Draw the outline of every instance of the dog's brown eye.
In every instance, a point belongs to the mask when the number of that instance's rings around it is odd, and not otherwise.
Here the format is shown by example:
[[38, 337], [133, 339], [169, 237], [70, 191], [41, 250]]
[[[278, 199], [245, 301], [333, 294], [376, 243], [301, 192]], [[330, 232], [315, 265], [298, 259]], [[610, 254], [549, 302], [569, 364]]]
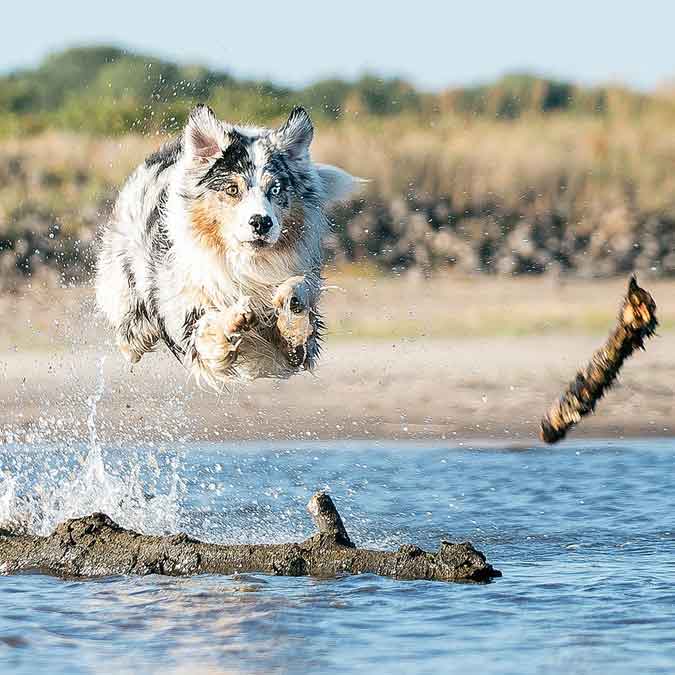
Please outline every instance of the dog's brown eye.
[[227, 186], [226, 185], [225, 191], [227, 195], [232, 196], [238, 196], [239, 192], [239, 189], [237, 185], [231, 184]]

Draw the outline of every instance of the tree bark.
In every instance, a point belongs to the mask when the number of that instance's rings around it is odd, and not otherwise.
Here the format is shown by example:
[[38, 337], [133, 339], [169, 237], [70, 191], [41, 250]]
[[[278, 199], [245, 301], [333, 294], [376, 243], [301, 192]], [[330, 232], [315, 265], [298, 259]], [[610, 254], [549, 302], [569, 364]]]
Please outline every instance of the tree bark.
[[656, 316], [656, 305], [651, 295], [637, 284], [636, 278], [632, 276], [618, 317], [616, 326], [602, 347], [594, 353], [588, 365], [577, 372], [576, 376], [563, 394], [551, 407], [541, 421], [540, 439], [552, 445], [562, 439], [572, 427], [579, 423], [583, 417], [593, 412], [598, 402], [615, 381], [625, 360], [631, 356], [636, 349], [644, 349], [644, 340], [654, 335], [658, 322]]
[[414, 545], [404, 545], [392, 552], [355, 548], [330, 497], [324, 493], [316, 493], [307, 506], [318, 528], [318, 533], [301, 543], [225, 545], [204, 543], [182, 534], [167, 536], [143, 535], [119, 526], [103, 513], [65, 521], [49, 536], [43, 537], [0, 530], [0, 572], [6, 574], [24, 571], [35, 571], [67, 577], [96, 577], [114, 575], [138, 575], [157, 574], [179, 576], [202, 574], [266, 573], [275, 575], [332, 577], [337, 575], [369, 573], [402, 579], [485, 582], [500, 575], [470, 543], [453, 543], [442, 541], [437, 552], [427, 552]]

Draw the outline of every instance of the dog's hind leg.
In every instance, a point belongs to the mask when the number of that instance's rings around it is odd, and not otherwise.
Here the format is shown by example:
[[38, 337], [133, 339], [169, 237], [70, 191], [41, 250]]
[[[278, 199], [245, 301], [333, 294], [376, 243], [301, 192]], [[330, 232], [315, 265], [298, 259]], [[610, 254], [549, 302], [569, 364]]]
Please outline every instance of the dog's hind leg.
[[143, 354], [154, 349], [160, 337], [155, 323], [150, 320], [146, 305], [137, 289], [136, 278], [130, 256], [117, 237], [105, 243], [98, 265], [96, 284], [97, 305], [115, 331], [117, 345], [126, 359], [132, 364], [138, 362]]
[[117, 344], [123, 356], [132, 364], [137, 363], [146, 352], [153, 351], [159, 340], [160, 336], [154, 324], [150, 321], [142, 303], [138, 303], [136, 307], [127, 313], [117, 330]]

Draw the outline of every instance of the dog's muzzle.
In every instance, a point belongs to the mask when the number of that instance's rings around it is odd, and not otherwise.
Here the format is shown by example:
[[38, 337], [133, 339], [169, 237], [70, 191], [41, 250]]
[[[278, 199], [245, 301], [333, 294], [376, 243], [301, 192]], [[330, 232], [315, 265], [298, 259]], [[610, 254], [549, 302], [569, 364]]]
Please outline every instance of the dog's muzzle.
[[257, 214], [250, 217], [249, 224], [253, 232], [259, 237], [264, 237], [272, 229], [273, 223], [272, 218], [268, 215], [263, 215]]

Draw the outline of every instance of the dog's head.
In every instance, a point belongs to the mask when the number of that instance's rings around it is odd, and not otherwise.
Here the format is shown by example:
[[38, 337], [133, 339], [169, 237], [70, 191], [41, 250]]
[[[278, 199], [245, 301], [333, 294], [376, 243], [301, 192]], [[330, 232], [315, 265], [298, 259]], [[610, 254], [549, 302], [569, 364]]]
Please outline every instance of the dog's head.
[[286, 246], [291, 246], [303, 236], [307, 224], [305, 217], [308, 209], [321, 207], [330, 202], [346, 197], [357, 182], [352, 176], [335, 167], [312, 163], [309, 148], [313, 135], [313, 125], [307, 112], [302, 108], [295, 108], [285, 122], [277, 129], [264, 129], [235, 126], [219, 121], [207, 106], [198, 106], [191, 113], [184, 132], [183, 145], [184, 186], [183, 191], [193, 232], [203, 244], [219, 251], [234, 251], [254, 256]]

